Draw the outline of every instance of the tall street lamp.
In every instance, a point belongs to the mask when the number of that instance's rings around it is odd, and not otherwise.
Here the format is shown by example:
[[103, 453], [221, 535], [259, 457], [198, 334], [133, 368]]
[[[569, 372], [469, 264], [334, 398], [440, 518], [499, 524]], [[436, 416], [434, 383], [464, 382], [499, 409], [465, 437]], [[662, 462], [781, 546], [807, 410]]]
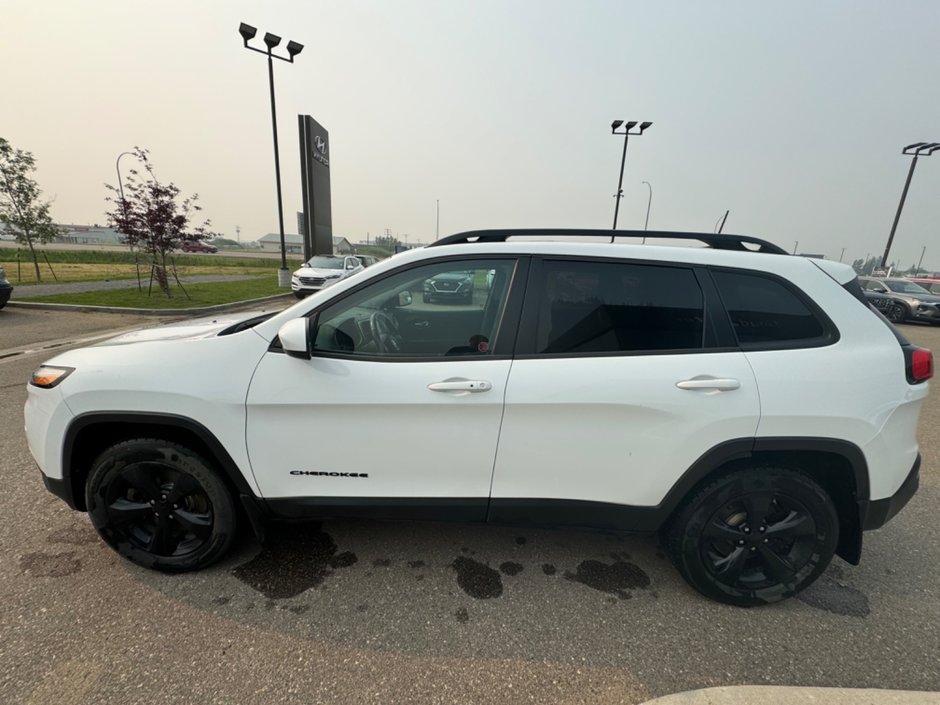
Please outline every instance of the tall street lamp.
[[[614, 120], [611, 124], [612, 135], [624, 135], [624, 140], [621, 165], [618, 183], [618, 189], [616, 195], [615, 210], [613, 222], [613, 229], [617, 229], [617, 223], [619, 211], [619, 204], [623, 194], [622, 183], [629, 136], [639, 136], [654, 123], [646, 122], [629, 121], [625, 123], [623, 120]], [[623, 125], [623, 131], [618, 132], [618, 129]], [[633, 131], [639, 123], [638, 131]]]
[[[641, 184], [646, 184], [649, 190], [648, 205], [646, 213], [645, 225], [644, 226], [644, 231], [648, 231], [648, 225], [650, 213], [652, 196], [652, 189], [651, 184], [647, 181], [642, 181]], [[645, 235], [642, 240], [642, 244], [645, 244], [646, 238]]]
[[[127, 218], [127, 208], [124, 194], [121, 174], [119, 166], [121, 158], [126, 155], [132, 155], [135, 153], [128, 151], [124, 151], [117, 156], [116, 163], [116, 170], [119, 186], [119, 191], [125, 218]], [[135, 261], [135, 266], [139, 291], [142, 288], [140, 275], [139, 262], [134, 246], [130, 244], [130, 250], [134, 253]]]
[[903, 188], [898, 208], [887, 242], [881, 262], [881, 268], [886, 268], [890, 250], [912, 178], [917, 161], [919, 156], [930, 156], [936, 151], [940, 150], [940, 143], [935, 142], [931, 143], [919, 142], [907, 146], [902, 150], [902, 154], [913, 156], [907, 179]]
[[290, 274], [287, 267], [280, 171], [273, 70], [273, 58], [293, 63], [295, 57], [303, 50], [303, 45], [291, 40], [286, 46], [288, 57], [279, 56], [273, 53], [273, 49], [281, 43], [281, 37], [266, 32], [262, 40], [266, 46], [266, 50], [249, 46], [249, 41], [254, 38], [257, 33], [257, 29], [245, 23], [241, 23], [239, 29], [245, 48], [255, 52], [267, 55], [271, 107], [274, 154], [281, 254], [281, 267], [278, 273], [278, 282], [280, 287], [285, 288], [290, 285]]

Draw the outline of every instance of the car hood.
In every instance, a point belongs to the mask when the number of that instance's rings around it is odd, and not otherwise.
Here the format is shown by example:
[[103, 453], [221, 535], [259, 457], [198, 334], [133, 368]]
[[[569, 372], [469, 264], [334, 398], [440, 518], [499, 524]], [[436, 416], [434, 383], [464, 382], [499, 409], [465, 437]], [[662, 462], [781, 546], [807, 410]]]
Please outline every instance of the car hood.
[[255, 318], [271, 316], [273, 312], [258, 311], [242, 312], [195, 319], [177, 323], [152, 327], [127, 333], [96, 343], [91, 347], [126, 345], [141, 342], [166, 341], [175, 341], [189, 339], [198, 339], [214, 337], [223, 331], [234, 326], [239, 323]]
[[911, 302], [918, 301], [916, 302], [940, 305], [940, 296], [932, 294], [916, 294], [901, 292], [895, 292], [891, 291], [889, 295], [907, 300]]
[[[318, 277], [325, 277], [342, 276], [346, 270], [321, 268], [302, 267], [294, 272], [295, 276]], [[356, 270], [348, 270], [351, 271], [358, 271]]]
[[443, 272], [429, 278], [429, 280], [442, 281], [455, 281], [460, 282], [469, 280], [470, 276], [466, 274], [451, 272]]

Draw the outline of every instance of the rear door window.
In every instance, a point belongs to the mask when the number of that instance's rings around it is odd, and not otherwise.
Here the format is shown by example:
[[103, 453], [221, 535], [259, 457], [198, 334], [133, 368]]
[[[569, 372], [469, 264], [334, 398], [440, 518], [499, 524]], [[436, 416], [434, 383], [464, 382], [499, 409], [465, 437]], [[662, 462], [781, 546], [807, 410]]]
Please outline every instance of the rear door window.
[[543, 264], [543, 286], [540, 296], [535, 352], [539, 354], [587, 354], [650, 351], [695, 350], [702, 348], [704, 327], [704, 297], [692, 269], [679, 267], [593, 261], [545, 260]]

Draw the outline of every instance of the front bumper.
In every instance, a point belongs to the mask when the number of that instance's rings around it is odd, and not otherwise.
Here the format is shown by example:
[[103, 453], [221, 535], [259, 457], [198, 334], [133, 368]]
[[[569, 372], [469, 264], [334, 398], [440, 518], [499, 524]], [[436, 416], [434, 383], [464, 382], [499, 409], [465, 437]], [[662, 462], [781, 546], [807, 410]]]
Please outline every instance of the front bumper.
[[919, 474], [921, 459], [919, 453], [907, 477], [894, 495], [881, 499], [864, 501], [859, 503], [860, 514], [862, 529], [866, 531], [880, 528], [896, 515], [908, 502], [916, 492], [919, 486]]
[[60, 479], [50, 478], [44, 474], [42, 474], [43, 483], [48, 491], [65, 502], [73, 510], [77, 509], [76, 503], [73, 495], [71, 483], [65, 479]]

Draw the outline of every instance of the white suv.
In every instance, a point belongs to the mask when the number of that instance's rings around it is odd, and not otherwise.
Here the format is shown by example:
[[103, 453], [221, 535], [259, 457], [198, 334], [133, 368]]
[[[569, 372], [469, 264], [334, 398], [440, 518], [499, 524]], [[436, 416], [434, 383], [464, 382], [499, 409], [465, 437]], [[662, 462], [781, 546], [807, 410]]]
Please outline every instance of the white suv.
[[316, 255], [311, 258], [292, 274], [291, 288], [296, 298], [300, 298], [333, 285], [346, 278], [364, 269], [364, 262], [358, 257], [350, 255], [346, 256], [332, 255]]
[[[689, 583], [708, 597], [741, 606], [772, 602], [795, 594], [821, 575], [834, 554], [857, 564], [864, 530], [879, 528], [902, 507], [918, 486], [917, 418], [932, 374], [932, 353], [911, 345], [868, 305], [850, 266], [798, 257], [755, 238], [659, 232], [654, 237], [701, 241], [710, 247], [676, 247], [599, 242], [598, 238], [630, 240], [650, 233], [543, 230], [466, 232], [386, 260], [275, 315], [221, 318], [141, 331], [60, 355], [33, 373], [25, 413], [29, 444], [48, 488], [74, 508], [87, 511], [103, 540], [132, 562], [164, 571], [185, 571], [209, 565], [228, 549], [238, 520], [248, 521], [261, 536], [265, 519], [356, 517], [559, 525], [660, 533], [677, 568]], [[433, 306], [419, 301], [426, 281], [453, 271], [469, 277], [475, 292], [464, 304]]]

